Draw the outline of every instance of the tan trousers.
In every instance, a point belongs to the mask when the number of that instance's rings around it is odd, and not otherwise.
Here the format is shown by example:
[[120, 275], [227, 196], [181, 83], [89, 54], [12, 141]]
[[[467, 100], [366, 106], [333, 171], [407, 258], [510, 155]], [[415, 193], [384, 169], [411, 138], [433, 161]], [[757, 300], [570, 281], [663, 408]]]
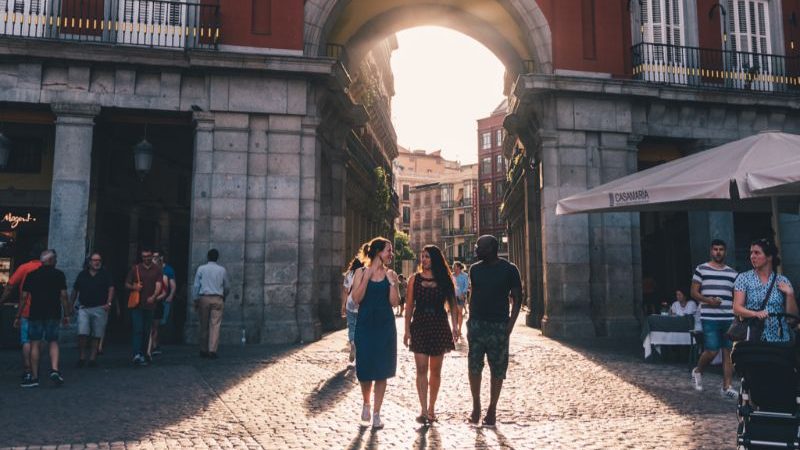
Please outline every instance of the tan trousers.
[[220, 327], [223, 315], [224, 303], [222, 297], [218, 296], [200, 296], [198, 303], [198, 310], [200, 326], [200, 338], [199, 342], [201, 351], [204, 351], [216, 353], [218, 346]]

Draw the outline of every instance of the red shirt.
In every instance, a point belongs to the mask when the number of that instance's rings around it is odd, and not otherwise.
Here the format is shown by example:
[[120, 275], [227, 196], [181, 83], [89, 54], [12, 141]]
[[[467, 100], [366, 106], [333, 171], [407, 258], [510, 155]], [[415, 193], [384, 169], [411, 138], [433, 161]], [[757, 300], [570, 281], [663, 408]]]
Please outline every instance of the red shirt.
[[[42, 265], [41, 260], [35, 259], [19, 266], [9, 280], [9, 285], [18, 286], [20, 302], [22, 301], [23, 291], [23, 287], [25, 280], [30, 273], [40, 268]], [[30, 302], [28, 302], [21, 313], [21, 317], [28, 318], [30, 310]]]

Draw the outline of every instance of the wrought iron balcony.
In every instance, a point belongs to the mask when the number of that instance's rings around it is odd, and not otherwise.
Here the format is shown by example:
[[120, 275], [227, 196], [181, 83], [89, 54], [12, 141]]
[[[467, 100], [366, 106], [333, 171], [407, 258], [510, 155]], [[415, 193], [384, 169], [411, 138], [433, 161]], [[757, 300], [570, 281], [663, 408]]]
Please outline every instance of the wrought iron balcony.
[[441, 236], [444, 237], [464, 236], [475, 235], [475, 229], [465, 228], [452, 228], [442, 227], [441, 232]]
[[777, 55], [648, 43], [641, 43], [632, 47], [633, 78], [655, 83], [673, 84], [709, 88], [781, 93], [800, 91], [800, 56], [788, 57]]
[[451, 209], [456, 208], [467, 207], [472, 206], [472, 198], [466, 198], [459, 200], [454, 200], [442, 201], [441, 205], [442, 209]]
[[0, 35], [27, 38], [78, 41], [179, 49], [194, 48], [216, 48], [221, 34], [219, 6], [216, 2], [190, 3], [178, 0], [0, 0]]

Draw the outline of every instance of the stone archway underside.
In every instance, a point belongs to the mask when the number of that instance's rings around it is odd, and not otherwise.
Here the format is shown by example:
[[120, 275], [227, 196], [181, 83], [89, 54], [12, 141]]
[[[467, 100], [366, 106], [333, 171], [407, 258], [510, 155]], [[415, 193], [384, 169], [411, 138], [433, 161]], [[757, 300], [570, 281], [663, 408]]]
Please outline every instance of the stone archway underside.
[[416, 26], [433, 25], [448, 27], [473, 37], [495, 53], [511, 72], [522, 72], [524, 61], [534, 61], [534, 72], [546, 74], [552, 73], [552, 49], [550, 28], [545, 16], [535, 0], [483, 0], [479, 1], [447, 0], [434, 2], [426, 0], [309, 0], [305, 4], [304, 46], [306, 55], [317, 56], [325, 54], [327, 44], [344, 44], [357, 59], [362, 52], [368, 51], [374, 43], [400, 30]]

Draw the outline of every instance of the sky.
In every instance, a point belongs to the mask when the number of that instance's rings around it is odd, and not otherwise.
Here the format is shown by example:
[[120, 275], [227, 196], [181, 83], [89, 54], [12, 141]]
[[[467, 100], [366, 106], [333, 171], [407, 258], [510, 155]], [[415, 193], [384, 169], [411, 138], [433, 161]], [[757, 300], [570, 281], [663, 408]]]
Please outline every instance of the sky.
[[477, 162], [477, 120], [489, 116], [502, 100], [504, 66], [486, 47], [462, 33], [439, 27], [418, 27], [397, 33], [398, 48], [392, 55], [391, 63], [395, 79], [395, 95], [392, 101], [392, 120], [398, 136], [398, 144], [409, 149], [442, 150], [443, 157], [467, 164]]

